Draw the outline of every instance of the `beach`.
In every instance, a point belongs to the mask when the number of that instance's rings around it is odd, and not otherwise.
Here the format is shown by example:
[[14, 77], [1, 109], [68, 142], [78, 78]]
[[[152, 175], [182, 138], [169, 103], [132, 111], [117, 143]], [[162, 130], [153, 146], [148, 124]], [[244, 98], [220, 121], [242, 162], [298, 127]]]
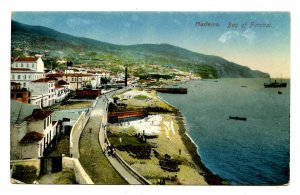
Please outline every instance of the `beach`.
[[[116, 144], [122, 144], [116, 142], [122, 142], [122, 136], [124, 141], [124, 136], [133, 136], [137, 134], [143, 134], [147, 136], [155, 136], [155, 138], [147, 139], [147, 144], [150, 144], [155, 152], [151, 152], [150, 159], [138, 159], [131, 155], [126, 151], [117, 151], [119, 155], [139, 173], [146, 178], [153, 184], [166, 184], [199, 185], [222, 184], [222, 179], [210, 172], [203, 164], [197, 152], [197, 148], [196, 146], [186, 133], [183, 118], [179, 110], [164, 102], [157, 97], [154, 91], [135, 90], [127, 92], [123, 96], [119, 97], [122, 101], [128, 105], [128, 107], [142, 105], [143, 107], [148, 106], [160, 106], [166, 108], [172, 112], [162, 113], [154, 113], [143, 119], [125, 122], [121, 124], [111, 124], [109, 127], [109, 131], [110, 135], [114, 135], [114, 139], [109, 140]], [[170, 171], [161, 168], [160, 162], [166, 154], [169, 158], [177, 162], [178, 162], [178, 171]], [[138, 99], [134, 99], [135, 95], [139, 97]], [[116, 135], [121, 138], [116, 139]]]

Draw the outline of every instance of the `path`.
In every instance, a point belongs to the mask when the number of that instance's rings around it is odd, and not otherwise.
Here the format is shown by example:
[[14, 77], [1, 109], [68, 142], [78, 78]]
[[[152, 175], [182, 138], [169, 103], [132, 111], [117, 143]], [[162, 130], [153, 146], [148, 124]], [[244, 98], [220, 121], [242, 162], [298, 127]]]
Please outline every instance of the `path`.
[[[95, 184], [142, 184], [132, 176], [116, 159], [110, 156], [106, 156], [100, 146], [99, 139], [100, 136], [101, 147], [105, 147], [104, 142], [104, 132], [103, 128], [100, 129], [103, 114], [106, 118], [106, 111], [104, 110], [106, 102], [103, 97], [101, 97], [91, 112], [90, 118], [83, 131], [79, 142], [80, 156], [79, 160], [81, 164], [87, 173], [91, 178]], [[90, 127], [92, 130], [90, 134]]]

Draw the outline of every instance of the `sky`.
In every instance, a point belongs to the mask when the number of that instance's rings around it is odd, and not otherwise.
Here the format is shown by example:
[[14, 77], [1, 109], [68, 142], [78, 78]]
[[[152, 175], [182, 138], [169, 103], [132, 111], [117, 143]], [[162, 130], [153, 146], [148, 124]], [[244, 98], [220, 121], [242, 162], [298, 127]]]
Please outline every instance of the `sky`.
[[45, 26], [61, 32], [77, 36], [85, 37], [116, 44], [128, 45], [146, 43], [166, 43], [185, 48], [189, 50], [205, 54], [220, 56], [228, 60], [252, 68], [250, 69], [259, 70], [269, 73], [273, 77], [279, 77], [290, 78], [290, 16], [289, 12], [132, 12], [89, 12], [12, 12], [12, 20], [27, 24]]

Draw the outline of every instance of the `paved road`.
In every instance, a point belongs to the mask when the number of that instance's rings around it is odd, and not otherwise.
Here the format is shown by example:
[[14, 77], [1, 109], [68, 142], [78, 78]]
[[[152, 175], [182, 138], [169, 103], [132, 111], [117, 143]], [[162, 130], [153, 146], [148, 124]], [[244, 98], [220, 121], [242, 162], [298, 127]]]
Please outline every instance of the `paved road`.
[[[103, 112], [104, 102], [100, 98], [94, 109], [91, 111], [90, 118], [83, 131], [80, 138], [79, 144], [79, 148], [80, 156], [79, 160], [82, 166], [86, 172], [88, 174], [95, 184], [105, 184], [124, 185], [129, 183], [117, 172], [107, 159], [103, 153], [100, 146], [98, 137], [99, 133], [102, 116]], [[90, 128], [93, 130], [90, 133]]]
[[[107, 156], [107, 154], [102, 151], [107, 147], [104, 141], [104, 128], [99, 128], [104, 125], [102, 125], [102, 120], [107, 122], [106, 117], [107, 117], [105, 107], [106, 109], [106, 100], [107, 100], [104, 96], [99, 99], [93, 110], [91, 111], [90, 118], [82, 133], [79, 146], [80, 150], [80, 161], [85, 170], [89, 175], [95, 184], [141, 184], [138, 180], [131, 175], [119, 162], [118, 160], [111, 156]], [[107, 159], [110, 163], [104, 163]], [[90, 132], [90, 128], [92, 128], [91, 134]], [[113, 170], [111, 166], [115, 167]], [[120, 175], [122, 176], [120, 180]], [[122, 181], [125, 179], [127, 181]]]

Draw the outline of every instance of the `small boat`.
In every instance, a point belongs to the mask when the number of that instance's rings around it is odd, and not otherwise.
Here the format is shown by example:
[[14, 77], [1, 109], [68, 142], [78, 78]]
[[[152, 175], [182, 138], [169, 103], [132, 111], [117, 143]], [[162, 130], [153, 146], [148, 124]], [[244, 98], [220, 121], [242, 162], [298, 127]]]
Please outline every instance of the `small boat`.
[[246, 87], [248, 86], [243, 85], [240, 87]]
[[278, 94], [282, 94], [282, 92], [280, 91], [278, 91]]
[[244, 117], [233, 116], [229, 116], [228, 120], [232, 119], [235, 120], [241, 120], [245, 121], [248, 119]]

